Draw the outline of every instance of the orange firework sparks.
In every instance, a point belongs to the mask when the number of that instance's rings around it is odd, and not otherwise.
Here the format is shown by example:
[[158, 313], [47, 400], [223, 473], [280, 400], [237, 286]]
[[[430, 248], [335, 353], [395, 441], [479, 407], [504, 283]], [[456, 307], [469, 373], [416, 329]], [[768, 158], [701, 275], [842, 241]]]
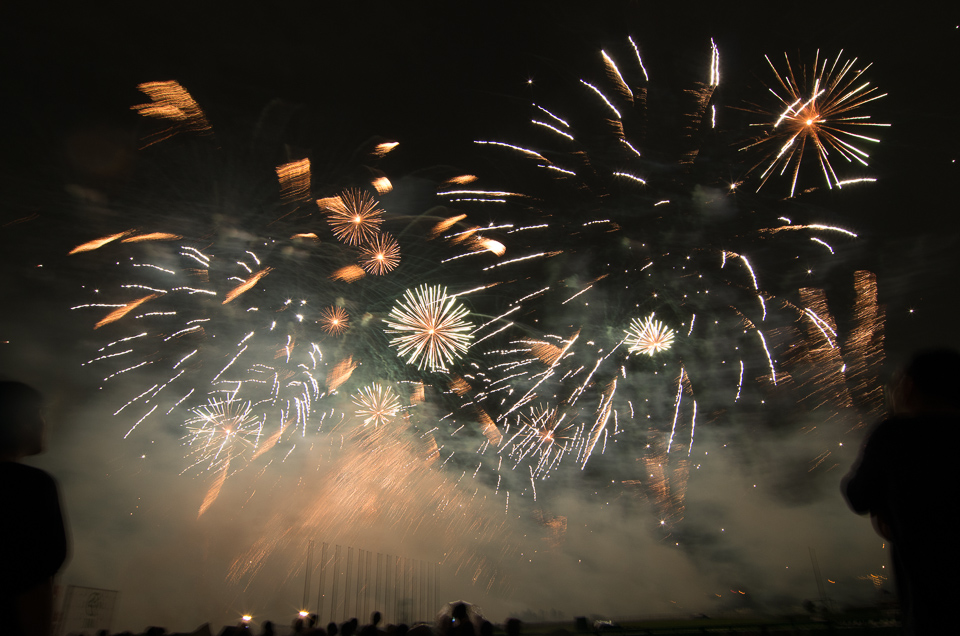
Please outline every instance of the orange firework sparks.
[[216, 500], [219, 496], [220, 492], [228, 474], [229, 464], [228, 460], [219, 471], [213, 482], [208, 490], [200, 507], [198, 513], [198, 518], [204, 514]]
[[315, 241], [319, 241], [319, 237], [314, 233], [310, 232], [311, 233], [299, 233], [291, 235], [291, 239], [296, 239], [300, 238], [305, 239], [309, 239]]
[[333, 335], [340, 335], [349, 327], [349, 316], [345, 309], [339, 306], [332, 306], [323, 310], [319, 321], [324, 331]]
[[447, 180], [443, 183], [453, 185], [463, 185], [471, 183], [477, 180], [477, 177], [473, 175], [460, 175]]
[[742, 148], [767, 150], [766, 155], [753, 168], [766, 164], [761, 177], [760, 189], [774, 173], [791, 175], [790, 196], [794, 196], [805, 150], [815, 153], [828, 188], [841, 187], [846, 182], [838, 178], [829, 156], [834, 152], [849, 163], [856, 162], [866, 167], [869, 154], [860, 147], [861, 142], [879, 143], [879, 139], [854, 132], [867, 127], [886, 127], [890, 125], [870, 121], [870, 115], [857, 114], [862, 106], [885, 96], [867, 82], [860, 82], [861, 76], [871, 65], [856, 70], [857, 59], [841, 62], [839, 55], [831, 64], [827, 59], [820, 63], [819, 50], [810, 69], [799, 65], [797, 74], [790, 60], [785, 54], [786, 72], [781, 74], [767, 56], [767, 61], [776, 78], [779, 89], [770, 86], [769, 91], [776, 97], [776, 105], [770, 108], [752, 104], [752, 110], [773, 120], [753, 125], [766, 128], [765, 135]]
[[134, 105], [132, 109], [138, 111], [141, 115], [172, 122], [171, 126], [165, 130], [154, 135], [147, 145], [166, 139], [183, 130], [203, 133], [210, 130], [210, 125], [203, 111], [189, 93], [177, 81], [144, 82], [137, 87], [152, 99], [150, 103]]
[[311, 181], [311, 166], [309, 158], [277, 166], [276, 168], [281, 190], [281, 198], [285, 200], [304, 200], [309, 198]]
[[392, 184], [388, 178], [384, 176], [381, 176], [374, 180], [371, 184], [377, 191], [379, 194], [383, 194], [392, 191], [393, 187]]
[[123, 232], [92, 240], [77, 246], [71, 250], [68, 254], [73, 254], [95, 250], [130, 233], [133, 230], [128, 230]]
[[180, 235], [160, 232], [152, 232], [154, 233], [139, 234], [122, 239], [122, 243], [143, 242], [150, 241], [173, 240], [178, 240], [184, 238]]
[[352, 189], [344, 192], [341, 196], [317, 200], [319, 207], [328, 211], [329, 215], [328, 221], [335, 236], [340, 240], [350, 245], [358, 245], [373, 239], [383, 221], [382, 217], [383, 211], [377, 208], [378, 203], [368, 192]]
[[433, 239], [437, 237], [460, 221], [466, 218], [467, 214], [462, 214], [457, 216], [451, 217], [437, 223], [431, 231], [429, 237]]
[[400, 144], [397, 142], [384, 142], [377, 145], [374, 150], [373, 153], [374, 156], [381, 157], [385, 155], [391, 151]]
[[155, 293], [141, 298], [126, 304], [121, 307], [114, 310], [104, 318], [94, 325], [94, 330], [110, 323], [115, 322], [140, 305], [150, 300], [157, 298], [163, 294]]
[[335, 365], [328, 374], [326, 382], [328, 388], [331, 392], [336, 390], [340, 386], [349, 379], [353, 372], [357, 368], [358, 363], [354, 362], [351, 355]]
[[467, 383], [465, 379], [458, 375], [454, 375], [449, 382], [448, 385], [449, 390], [460, 395], [464, 395], [472, 388], [469, 383]]
[[351, 283], [362, 278], [366, 275], [364, 269], [357, 265], [347, 265], [337, 270], [330, 275], [331, 280], [341, 280], [348, 283]]
[[505, 252], [506, 248], [504, 244], [495, 240], [482, 237], [476, 237], [470, 245], [479, 251], [489, 251], [501, 257]]
[[364, 246], [360, 251], [361, 265], [367, 272], [377, 275], [382, 275], [396, 268], [400, 260], [400, 252], [399, 245], [393, 237], [387, 234], [380, 234], [372, 242]]
[[255, 273], [245, 281], [226, 294], [225, 300], [221, 304], [227, 304], [256, 285], [258, 281], [269, 273], [272, 269], [271, 267], [267, 267]]

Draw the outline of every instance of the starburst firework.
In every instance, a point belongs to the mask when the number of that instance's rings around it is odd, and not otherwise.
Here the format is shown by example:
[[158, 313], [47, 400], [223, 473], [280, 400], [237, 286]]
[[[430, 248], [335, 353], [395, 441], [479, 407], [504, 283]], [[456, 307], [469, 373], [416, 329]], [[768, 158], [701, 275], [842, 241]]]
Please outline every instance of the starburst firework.
[[373, 239], [383, 221], [382, 217], [383, 211], [377, 207], [378, 203], [368, 192], [355, 189], [344, 191], [340, 196], [318, 200], [317, 204], [328, 212], [328, 221], [335, 236], [346, 244], [354, 246]]
[[655, 319], [654, 314], [651, 314], [644, 319], [635, 318], [631, 321], [630, 326], [626, 333], [625, 343], [629, 346], [629, 353], [643, 353], [652, 357], [655, 353], [669, 349], [673, 343], [675, 335], [674, 331], [666, 326], [660, 321]]
[[385, 322], [390, 328], [387, 333], [401, 334], [391, 339], [391, 345], [397, 348], [399, 356], [406, 358], [408, 364], [416, 364], [419, 369], [428, 368], [432, 371], [445, 370], [448, 364], [452, 364], [458, 355], [465, 353], [472, 338], [473, 324], [463, 319], [469, 312], [464, 306], [448, 295], [445, 287], [423, 285], [414, 290], [407, 290], [403, 298], [391, 311]]
[[324, 331], [333, 335], [341, 335], [349, 327], [349, 317], [347, 312], [343, 307], [337, 306], [332, 306], [321, 311], [321, 316], [319, 321]]
[[379, 234], [370, 243], [361, 248], [360, 255], [361, 259], [360, 264], [368, 273], [379, 275], [385, 274], [396, 268], [400, 260], [400, 252], [399, 245], [393, 237], [387, 234]]
[[376, 383], [362, 387], [352, 399], [357, 408], [356, 414], [363, 419], [364, 425], [380, 426], [389, 422], [395, 417], [401, 406], [398, 396], [394, 394], [391, 388]]
[[766, 116], [767, 120], [753, 125], [764, 128], [764, 136], [744, 146], [742, 150], [754, 149], [766, 152], [765, 156], [754, 168], [764, 166], [758, 190], [775, 174], [790, 176], [790, 197], [795, 194], [805, 152], [815, 154], [828, 188], [841, 187], [847, 182], [873, 179], [840, 179], [831, 160], [831, 151], [850, 163], [855, 162], [867, 167], [869, 155], [862, 147], [861, 142], [878, 143], [879, 139], [854, 132], [867, 127], [886, 127], [890, 124], [872, 122], [870, 114], [858, 114], [864, 105], [886, 96], [861, 78], [870, 65], [856, 70], [856, 59], [841, 62], [840, 53], [832, 63], [825, 59], [821, 63], [819, 50], [810, 68], [798, 64], [796, 73], [789, 57], [785, 55], [786, 72], [781, 73], [767, 56], [767, 61], [776, 78], [777, 87], [768, 87], [777, 102], [772, 106], [751, 105], [751, 110]]
[[196, 457], [194, 465], [207, 464], [206, 469], [213, 470], [227, 465], [233, 460], [256, 449], [262, 430], [262, 420], [252, 409], [250, 402], [239, 402], [231, 400], [211, 399], [205, 404], [190, 409], [191, 417], [184, 423], [188, 433], [185, 437], [185, 441], [190, 447], [190, 453]]

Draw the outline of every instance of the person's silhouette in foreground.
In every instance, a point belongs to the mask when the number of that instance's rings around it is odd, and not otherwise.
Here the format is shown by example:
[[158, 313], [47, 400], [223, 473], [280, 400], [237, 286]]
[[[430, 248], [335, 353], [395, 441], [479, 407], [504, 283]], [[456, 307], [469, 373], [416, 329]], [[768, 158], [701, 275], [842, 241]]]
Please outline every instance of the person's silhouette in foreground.
[[47, 636], [52, 633], [53, 597], [54, 576], [66, 559], [67, 544], [56, 481], [42, 470], [19, 463], [22, 458], [41, 453], [44, 449], [44, 422], [41, 411], [42, 399], [37, 391], [20, 382], [2, 381], [0, 385], [0, 519], [0, 619], [3, 623], [2, 633], [6, 635], [27, 636]]
[[956, 576], [960, 565], [960, 544], [957, 540], [957, 522], [950, 517], [960, 482], [960, 471], [956, 464], [960, 438], [960, 353], [947, 349], [920, 352], [912, 358], [893, 387], [891, 399], [892, 416], [878, 424], [870, 434], [853, 469], [843, 480], [842, 490], [851, 508], [859, 514], [869, 513], [879, 534], [889, 540], [895, 580], [903, 618], [904, 631], [909, 634], [952, 634], [956, 625], [955, 604], [960, 595], [960, 579]]

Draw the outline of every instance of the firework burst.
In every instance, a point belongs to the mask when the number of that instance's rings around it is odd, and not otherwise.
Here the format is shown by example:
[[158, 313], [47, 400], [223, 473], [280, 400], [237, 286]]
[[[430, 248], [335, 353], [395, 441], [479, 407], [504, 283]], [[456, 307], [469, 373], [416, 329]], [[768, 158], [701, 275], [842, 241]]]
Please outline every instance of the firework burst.
[[374, 239], [383, 221], [383, 210], [378, 208], [378, 202], [368, 192], [355, 189], [351, 189], [344, 192], [338, 197], [317, 200], [317, 204], [328, 212], [328, 221], [335, 236], [340, 240], [349, 245], [359, 245], [364, 242], [369, 242]]
[[428, 368], [432, 371], [442, 371], [458, 357], [466, 352], [472, 339], [473, 324], [465, 320], [469, 310], [448, 295], [445, 287], [423, 285], [413, 290], [407, 290], [402, 300], [393, 308], [385, 321], [388, 327], [387, 333], [400, 334], [389, 341], [398, 351], [399, 357], [405, 357], [408, 364], [416, 364], [419, 369]]
[[325, 309], [321, 312], [320, 323], [324, 331], [333, 335], [340, 335], [344, 333], [349, 326], [349, 317], [347, 311], [343, 308], [339, 306], [332, 306]]
[[390, 387], [385, 387], [375, 382], [374, 384], [362, 387], [352, 399], [357, 408], [355, 412], [357, 416], [362, 418], [364, 425], [380, 426], [389, 423], [399, 411], [401, 406], [400, 400]]
[[754, 168], [762, 168], [758, 191], [772, 175], [787, 176], [790, 181], [790, 197], [795, 194], [805, 154], [814, 154], [828, 188], [839, 187], [847, 183], [872, 179], [866, 178], [840, 179], [831, 158], [832, 153], [848, 162], [868, 166], [869, 153], [864, 148], [864, 143], [877, 144], [880, 139], [861, 133], [865, 128], [890, 126], [871, 121], [871, 116], [862, 112], [864, 106], [887, 95], [861, 78], [870, 65], [857, 69], [857, 59], [841, 61], [842, 52], [833, 61], [821, 60], [818, 50], [811, 67], [805, 67], [784, 56], [785, 71], [781, 72], [767, 56], [767, 61], [776, 79], [776, 84], [768, 89], [776, 100], [770, 108], [752, 104], [751, 110], [767, 117], [766, 121], [752, 125], [763, 128], [763, 136], [744, 146], [741, 150], [754, 150], [765, 153], [763, 158]]
[[625, 342], [630, 353], [641, 353], [651, 356], [658, 352], [667, 350], [672, 346], [675, 334], [673, 330], [667, 327], [661, 322], [655, 319], [654, 314], [651, 314], [643, 320], [635, 318], [631, 321], [629, 329], [625, 332], [627, 336]]
[[190, 409], [191, 417], [185, 422], [185, 427], [188, 432], [184, 442], [190, 447], [190, 454], [196, 457], [195, 466], [206, 464], [206, 470], [214, 470], [225, 468], [231, 461], [246, 455], [251, 455], [255, 452], [262, 433], [262, 419], [253, 411], [250, 402], [237, 402], [230, 400], [211, 399], [205, 404]]
[[379, 234], [371, 242], [363, 246], [360, 251], [361, 265], [369, 274], [383, 275], [395, 269], [400, 261], [400, 250], [399, 245], [393, 237], [385, 234]]

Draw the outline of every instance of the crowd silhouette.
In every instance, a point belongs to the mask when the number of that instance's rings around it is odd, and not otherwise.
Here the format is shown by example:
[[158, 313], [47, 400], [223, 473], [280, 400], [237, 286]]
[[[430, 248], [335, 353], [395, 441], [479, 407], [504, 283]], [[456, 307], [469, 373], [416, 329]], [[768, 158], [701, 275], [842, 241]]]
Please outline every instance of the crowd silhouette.
[[[152, 626], [139, 633], [127, 631], [120, 632], [98, 631], [95, 636], [215, 636], [284, 636], [288, 635], [303, 636], [494, 636], [495, 625], [487, 620], [470, 603], [456, 602], [441, 611], [433, 623], [419, 622], [409, 625], [403, 622], [382, 624], [382, 614], [378, 610], [372, 613], [369, 624], [360, 625], [357, 618], [352, 618], [342, 623], [330, 622], [323, 628], [317, 614], [299, 615], [289, 627], [281, 627], [267, 619], [256, 627], [246, 616], [236, 625], [223, 627], [219, 632], [214, 632], [208, 623], [191, 632], [169, 632], [163, 627]], [[520, 636], [521, 620], [510, 617], [500, 629], [509, 636]], [[93, 634], [71, 632], [68, 636], [94, 636]]]

